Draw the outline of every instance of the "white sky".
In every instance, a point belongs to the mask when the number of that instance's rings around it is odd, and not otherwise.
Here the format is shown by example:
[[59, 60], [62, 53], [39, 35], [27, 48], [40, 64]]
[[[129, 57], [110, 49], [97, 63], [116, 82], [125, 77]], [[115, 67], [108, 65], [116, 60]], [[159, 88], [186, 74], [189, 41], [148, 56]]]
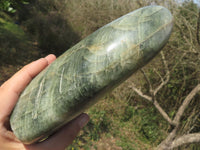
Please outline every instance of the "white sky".
[[199, 5], [200, 7], [200, 0], [193, 0], [194, 2], [195, 3]]
[[[198, 4], [199, 8], [200, 6], [200, 0], [193, 0], [194, 3]], [[181, 2], [179, 3], [186, 1], [184, 0], [177, 0], [177, 2]]]

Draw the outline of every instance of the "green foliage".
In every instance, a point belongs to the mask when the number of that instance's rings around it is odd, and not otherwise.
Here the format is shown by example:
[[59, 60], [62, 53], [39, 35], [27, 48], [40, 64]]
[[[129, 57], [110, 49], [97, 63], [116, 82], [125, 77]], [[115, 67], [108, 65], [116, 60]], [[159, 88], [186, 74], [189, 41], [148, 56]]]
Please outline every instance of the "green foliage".
[[0, 84], [1, 84], [17, 71], [22, 66], [33, 60], [35, 60], [40, 54], [34, 46], [26, 34], [21, 27], [13, 23], [14, 22], [12, 18], [5, 13], [4, 12], [0, 12]]
[[11, 13], [15, 13], [16, 11], [16, 9], [20, 8], [20, 6], [24, 4], [28, 4], [29, 2], [29, 0], [1, 0], [0, 3], [0, 11], [3, 11]]
[[[23, 10], [19, 13], [20, 17], [20, 21], [23, 25], [25, 28], [27, 33], [36, 41], [38, 46], [42, 51], [44, 54], [53, 53], [57, 55], [60, 55], [68, 49], [73, 45], [79, 41], [79, 36], [75, 33], [70, 25], [67, 20], [66, 17], [67, 14], [63, 14], [62, 7], [65, 7], [64, 1], [46, 0], [38, 0], [37, 2], [33, 1], [25, 10], [29, 12], [24, 12]], [[24, 14], [25, 13], [28, 15], [24, 16]]]
[[[75, 150], [80, 148], [81, 147], [85, 149], [89, 149], [88, 146], [91, 146], [92, 143], [89, 141], [98, 141], [101, 137], [102, 134], [110, 132], [109, 131], [111, 123], [109, 119], [106, 111], [100, 110], [99, 111], [96, 107], [92, 107], [94, 108], [90, 109], [89, 113], [91, 117], [89, 122], [87, 126], [83, 129], [83, 133], [74, 141], [72, 145], [71, 145], [66, 149], [71, 150]], [[84, 143], [85, 140], [87, 140], [87, 144]]]
[[12, 22], [13, 20], [9, 15], [4, 12], [1, 12], [0, 10], [0, 17], [2, 21], [3, 19], [5, 23], [5, 21], [9, 22]]
[[16, 56], [20, 58], [20, 55], [24, 55], [19, 53], [27, 48], [26, 42], [27, 38], [24, 33], [22, 29], [15, 24], [13, 24], [13, 23], [3, 19], [4, 18], [0, 18], [0, 46], [1, 44], [0, 51], [0, 57], [1, 65], [5, 63], [9, 64], [10, 63], [14, 63], [18, 62], [19, 64], [18, 60], [14, 59]]
[[104, 133], [109, 132], [110, 124], [111, 124], [106, 111], [102, 110], [99, 110], [94, 107], [94, 108], [90, 110], [89, 114], [93, 114], [88, 124], [87, 131], [88, 129], [88, 134], [89, 138], [93, 141], [95, 141], [99, 140], [100, 137], [102, 133]]
[[94, 109], [89, 112], [89, 114], [93, 114], [91, 119], [89, 123], [88, 124], [89, 135], [90, 139], [95, 141], [99, 139], [100, 138], [100, 134], [104, 133], [105, 132], [109, 132], [110, 126], [110, 121], [106, 114], [106, 111]]
[[13, 7], [11, 6], [13, 2], [12, 0], [2, 0], [0, 3], [0, 11], [3, 11], [1, 10], [6, 11], [13, 13], [17, 10], [13, 9]]
[[132, 106], [127, 106], [124, 111], [124, 114], [122, 116], [121, 121], [127, 122], [128, 121], [132, 118], [135, 112], [134, 107]]
[[135, 149], [137, 148], [133, 147], [133, 144], [129, 142], [130, 141], [126, 139], [129, 137], [123, 136], [119, 139], [121, 140], [117, 142], [117, 145], [121, 147], [122, 149], [127, 150], [137, 150]]
[[143, 140], [146, 141], [151, 142], [155, 144], [155, 143], [159, 143], [162, 139], [163, 138], [163, 134], [160, 130], [159, 126], [161, 125], [159, 124], [165, 124], [165, 123], [161, 117], [162, 116], [158, 116], [158, 113], [154, 107], [146, 107], [148, 108], [140, 109], [136, 110], [134, 114], [134, 116], [141, 116], [139, 123], [137, 119], [134, 119], [133, 123], [138, 124], [135, 127], [137, 131], [141, 134]]

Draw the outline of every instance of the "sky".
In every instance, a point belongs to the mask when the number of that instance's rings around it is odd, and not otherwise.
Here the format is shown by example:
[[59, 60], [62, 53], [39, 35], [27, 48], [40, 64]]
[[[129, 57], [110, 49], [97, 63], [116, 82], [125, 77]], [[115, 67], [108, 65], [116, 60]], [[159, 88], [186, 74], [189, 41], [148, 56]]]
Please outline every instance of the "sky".
[[199, 7], [200, 5], [200, 0], [193, 0], [194, 3], [198, 4]]
[[[200, 7], [200, 0], [192, 0], [192, 1]], [[176, 1], [181, 3], [187, 0], [176, 0]]]

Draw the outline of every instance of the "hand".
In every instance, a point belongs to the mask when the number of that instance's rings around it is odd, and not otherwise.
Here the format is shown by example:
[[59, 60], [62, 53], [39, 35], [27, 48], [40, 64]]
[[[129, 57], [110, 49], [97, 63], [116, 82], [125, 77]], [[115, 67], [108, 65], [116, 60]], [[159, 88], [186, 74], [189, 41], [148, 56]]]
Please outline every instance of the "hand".
[[29, 64], [24, 67], [13, 76], [0, 87], [0, 150], [64, 150], [67, 146], [71, 144], [74, 139], [77, 135], [81, 128], [86, 125], [89, 120], [89, 118], [87, 114], [82, 114], [70, 122], [57, 132], [48, 139], [40, 143], [38, 143], [30, 145], [25, 145], [18, 140], [15, 136], [13, 132], [11, 131], [9, 123], [9, 117], [21, 93], [32, 79], [40, 72], [55, 60], [56, 58], [55, 56], [51, 54], [44, 58], [42, 58]]

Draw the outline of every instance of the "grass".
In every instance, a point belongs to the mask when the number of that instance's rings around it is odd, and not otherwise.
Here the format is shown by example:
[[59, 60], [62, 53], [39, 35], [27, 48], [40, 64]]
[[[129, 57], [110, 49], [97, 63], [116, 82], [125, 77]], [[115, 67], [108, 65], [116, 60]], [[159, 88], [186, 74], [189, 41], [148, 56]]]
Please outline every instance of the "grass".
[[123, 149], [136, 150], [140, 150], [151, 149], [163, 139], [165, 134], [159, 129], [164, 126], [165, 122], [159, 115], [156, 115], [156, 113], [152, 106], [146, 108], [141, 105], [132, 105], [132, 106], [125, 101], [121, 99], [112, 98], [111, 94], [104, 99], [100, 101], [95, 105], [88, 110], [88, 114], [90, 115], [91, 119], [88, 125], [84, 129], [72, 145], [67, 150], [92, 149], [117, 149], [121, 150]]
[[39, 51], [34, 47], [32, 43], [29, 39], [28, 37], [20, 26], [14, 23], [14, 22], [9, 16], [2, 12], [0, 12], [0, 62], [0, 84], [4, 82], [6, 80], [20, 68], [24, 65], [33, 60], [39, 57]]

